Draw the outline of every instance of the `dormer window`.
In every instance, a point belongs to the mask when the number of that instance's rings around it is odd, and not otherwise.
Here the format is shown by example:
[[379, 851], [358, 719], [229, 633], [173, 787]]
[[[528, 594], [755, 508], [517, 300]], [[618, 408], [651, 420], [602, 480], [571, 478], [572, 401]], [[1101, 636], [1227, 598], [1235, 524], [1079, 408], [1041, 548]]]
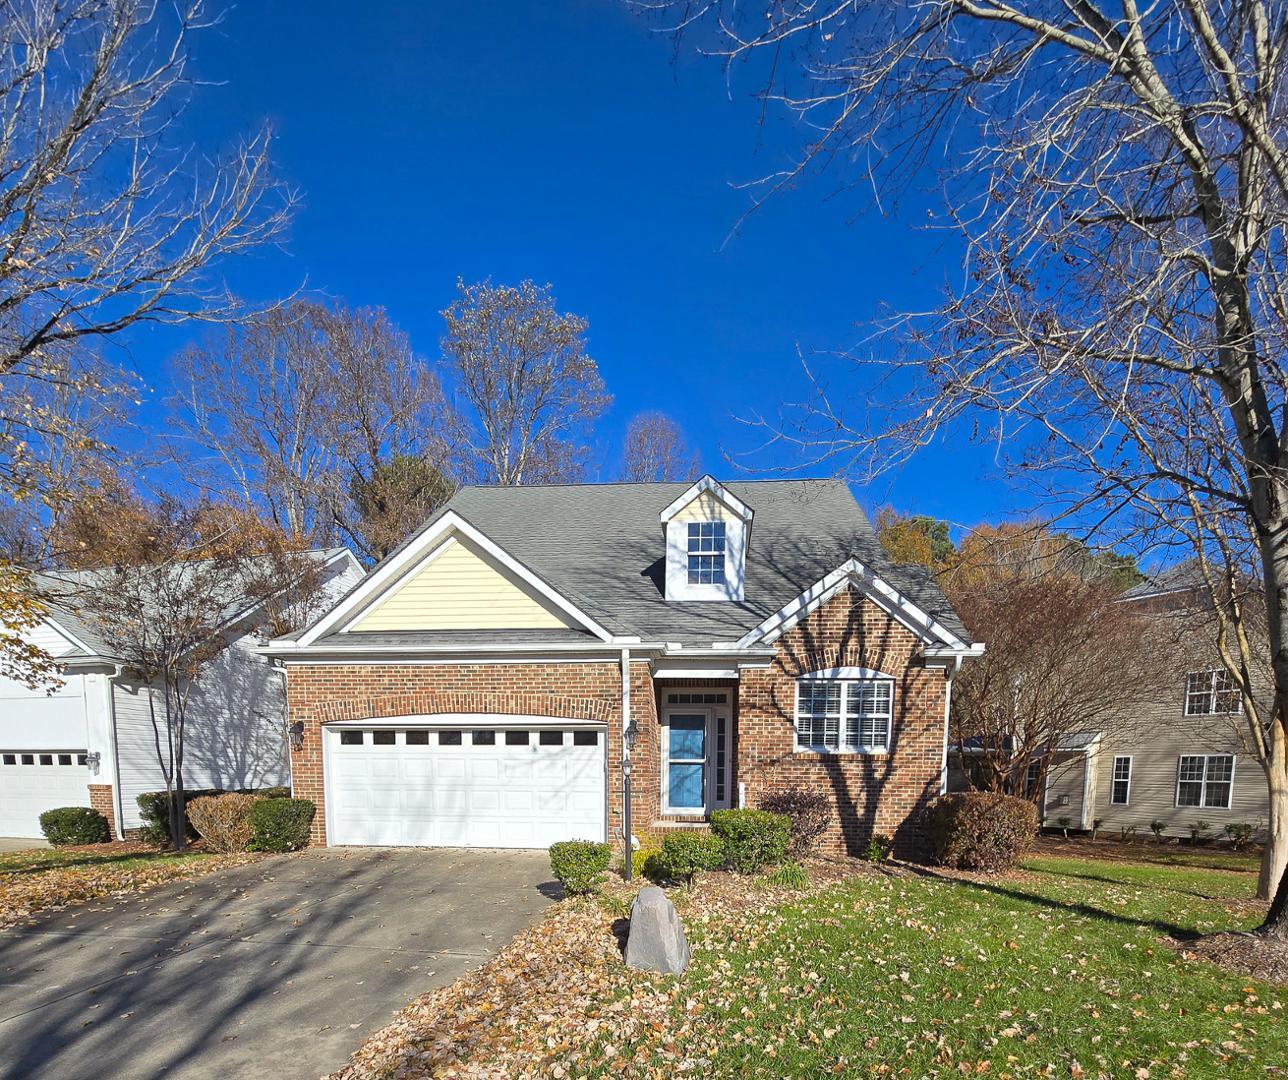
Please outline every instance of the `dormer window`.
[[687, 529], [687, 561], [688, 583], [692, 585], [724, 585], [726, 581], [725, 568], [726, 536], [726, 523], [722, 521], [688, 522]]
[[665, 597], [669, 601], [743, 601], [747, 551], [750, 540], [753, 510], [713, 477], [703, 476], [659, 513], [666, 547]]

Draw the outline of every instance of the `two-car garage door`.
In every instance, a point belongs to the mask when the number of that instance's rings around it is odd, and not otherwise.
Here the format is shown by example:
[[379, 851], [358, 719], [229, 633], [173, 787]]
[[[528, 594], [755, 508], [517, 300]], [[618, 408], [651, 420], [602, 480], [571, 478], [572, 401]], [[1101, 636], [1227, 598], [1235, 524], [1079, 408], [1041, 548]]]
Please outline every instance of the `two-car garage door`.
[[361, 845], [540, 848], [564, 839], [605, 839], [605, 728], [550, 721], [526, 726], [518, 719], [508, 726], [468, 727], [398, 725], [396, 720], [326, 730], [326, 795], [329, 844]]

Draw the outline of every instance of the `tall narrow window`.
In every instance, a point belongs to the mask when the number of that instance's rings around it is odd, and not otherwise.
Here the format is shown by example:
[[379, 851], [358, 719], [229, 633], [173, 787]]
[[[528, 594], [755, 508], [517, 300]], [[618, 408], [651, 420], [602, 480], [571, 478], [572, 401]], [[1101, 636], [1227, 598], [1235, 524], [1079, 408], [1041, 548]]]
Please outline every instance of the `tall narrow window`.
[[687, 563], [689, 584], [704, 584], [725, 585], [725, 574], [726, 526], [724, 521], [690, 522], [687, 527]]
[[1179, 758], [1176, 803], [1177, 807], [1202, 807], [1226, 809], [1231, 807], [1234, 769], [1234, 755], [1184, 755]]
[[1115, 756], [1113, 760], [1113, 766], [1110, 803], [1114, 805], [1129, 805], [1132, 762], [1131, 756]]
[[1240, 709], [1239, 692], [1228, 671], [1223, 668], [1188, 673], [1186, 680], [1185, 716], [1202, 716], [1235, 713]]
[[796, 737], [796, 750], [801, 751], [832, 752], [879, 752], [888, 750], [891, 732], [893, 680], [881, 678], [845, 680], [803, 679], [798, 682]]

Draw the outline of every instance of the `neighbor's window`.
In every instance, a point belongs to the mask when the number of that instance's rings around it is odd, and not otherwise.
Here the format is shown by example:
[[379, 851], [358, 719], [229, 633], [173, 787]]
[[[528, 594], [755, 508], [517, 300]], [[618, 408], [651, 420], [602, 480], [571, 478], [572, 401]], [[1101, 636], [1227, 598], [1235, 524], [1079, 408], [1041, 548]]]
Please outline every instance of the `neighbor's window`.
[[1132, 756], [1115, 756], [1113, 760], [1113, 767], [1110, 802], [1114, 805], [1128, 805], [1129, 801], [1132, 764]]
[[1234, 764], [1234, 755], [1184, 755], [1179, 758], [1176, 806], [1181, 807], [1202, 807], [1227, 809], [1231, 807]]
[[888, 679], [834, 680], [802, 679], [797, 682], [796, 750], [833, 752], [837, 751], [860, 752], [885, 751], [889, 746], [892, 710], [893, 682]]
[[687, 563], [689, 584], [725, 584], [725, 562], [726, 526], [724, 521], [690, 522], [687, 527]]
[[1185, 716], [1201, 716], [1234, 713], [1240, 709], [1239, 693], [1228, 671], [1224, 668], [1188, 673], [1186, 681]]

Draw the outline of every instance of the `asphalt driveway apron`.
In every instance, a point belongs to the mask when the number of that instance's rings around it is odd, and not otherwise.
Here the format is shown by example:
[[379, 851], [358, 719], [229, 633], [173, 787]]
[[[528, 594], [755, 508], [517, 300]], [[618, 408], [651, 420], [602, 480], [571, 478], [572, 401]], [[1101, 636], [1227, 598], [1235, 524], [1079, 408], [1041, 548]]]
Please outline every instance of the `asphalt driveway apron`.
[[0, 1077], [63, 1080], [150, 1077], [319, 1077], [341, 1066], [352, 1051], [408, 1000], [477, 966], [538, 917], [554, 893], [545, 852], [526, 851], [349, 849], [278, 857], [124, 900], [91, 903], [44, 918], [37, 925], [0, 932]]

